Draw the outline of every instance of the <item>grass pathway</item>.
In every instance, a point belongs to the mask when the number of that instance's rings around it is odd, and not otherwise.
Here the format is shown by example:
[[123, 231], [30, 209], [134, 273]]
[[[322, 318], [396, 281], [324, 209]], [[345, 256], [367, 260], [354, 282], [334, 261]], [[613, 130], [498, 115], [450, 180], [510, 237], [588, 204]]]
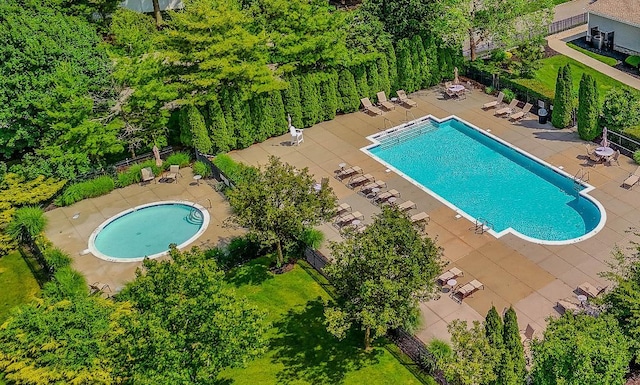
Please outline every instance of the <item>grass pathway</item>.
[[269, 273], [267, 268], [269, 260], [263, 258], [253, 261], [233, 271], [228, 278], [229, 284], [235, 287], [236, 291], [267, 313], [267, 319], [272, 325], [269, 335], [269, 351], [262, 357], [249, 363], [246, 368], [237, 368], [224, 371], [219, 377], [237, 385], [298, 384], [364, 384], [368, 385], [387, 384], [435, 384], [431, 378], [417, 379], [409, 369], [413, 363], [398, 355], [395, 346], [381, 339], [371, 352], [363, 352], [363, 334], [351, 333], [344, 341], [339, 341], [326, 331], [323, 304], [331, 298], [325, 289], [328, 283], [303, 261], [290, 272], [276, 276]]

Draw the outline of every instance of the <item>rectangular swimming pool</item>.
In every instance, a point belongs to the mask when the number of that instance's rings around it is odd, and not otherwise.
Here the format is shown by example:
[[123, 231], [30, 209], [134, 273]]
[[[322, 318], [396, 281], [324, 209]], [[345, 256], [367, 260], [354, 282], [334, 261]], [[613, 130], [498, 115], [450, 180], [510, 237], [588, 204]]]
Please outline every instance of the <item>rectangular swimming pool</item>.
[[604, 225], [605, 215], [601, 204], [586, 194], [592, 187], [578, 181], [559, 170], [456, 117], [450, 117], [441, 121], [430, 116], [369, 137], [375, 144], [362, 149], [372, 156], [471, 220], [480, 219], [490, 222], [494, 236], [501, 236], [509, 232], [538, 243], [552, 244], [573, 243], [593, 235]]

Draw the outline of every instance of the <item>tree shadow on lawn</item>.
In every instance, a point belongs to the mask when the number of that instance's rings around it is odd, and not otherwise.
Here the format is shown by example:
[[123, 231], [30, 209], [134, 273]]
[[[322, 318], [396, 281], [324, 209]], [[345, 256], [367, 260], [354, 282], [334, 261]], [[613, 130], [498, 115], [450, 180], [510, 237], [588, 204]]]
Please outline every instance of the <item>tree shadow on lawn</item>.
[[274, 323], [274, 327], [278, 329], [279, 333], [271, 342], [271, 347], [274, 351], [273, 362], [284, 364], [284, 369], [277, 374], [278, 383], [290, 383], [298, 380], [316, 384], [336, 384], [342, 382], [348, 373], [379, 362], [379, 357], [382, 353], [378, 348], [368, 352], [364, 352], [364, 334], [360, 332], [350, 332], [344, 340], [340, 341], [326, 330], [323, 299], [318, 298], [307, 303], [304, 309], [293, 309], [288, 312], [281, 321]]
[[250, 285], [257, 286], [266, 281], [274, 278], [273, 274], [269, 272], [269, 267], [271, 259], [267, 257], [262, 257], [250, 261], [230, 271], [227, 276], [227, 282], [231, 283], [237, 288], [246, 285]]

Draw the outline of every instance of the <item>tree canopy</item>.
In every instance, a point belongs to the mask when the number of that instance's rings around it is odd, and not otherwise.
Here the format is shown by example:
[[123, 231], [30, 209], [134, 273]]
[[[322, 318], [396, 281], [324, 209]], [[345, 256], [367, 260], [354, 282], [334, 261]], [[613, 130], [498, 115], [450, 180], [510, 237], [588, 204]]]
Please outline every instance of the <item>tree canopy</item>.
[[410, 327], [416, 323], [419, 301], [430, 297], [435, 291], [435, 278], [441, 270], [441, 250], [431, 238], [421, 236], [420, 230], [411, 223], [407, 216], [396, 209], [385, 207], [364, 232], [349, 234], [344, 242], [331, 244], [334, 262], [326, 267], [325, 271], [330, 278], [339, 297], [338, 304], [327, 308], [325, 312], [329, 323], [328, 330], [341, 339], [353, 323], [365, 332], [365, 348], [368, 349], [373, 338], [383, 335], [389, 328]]

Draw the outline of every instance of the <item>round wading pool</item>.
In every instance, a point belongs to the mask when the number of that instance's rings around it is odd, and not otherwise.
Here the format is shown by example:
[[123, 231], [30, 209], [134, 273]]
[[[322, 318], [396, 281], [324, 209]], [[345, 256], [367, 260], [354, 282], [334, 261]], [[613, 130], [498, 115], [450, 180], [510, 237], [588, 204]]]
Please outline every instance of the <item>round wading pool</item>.
[[183, 248], [197, 239], [207, 228], [210, 218], [208, 211], [200, 205], [183, 201], [163, 201], [139, 206], [124, 211], [110, 218], [101, 224], [91, 235], [89, 241], [89, 249], [91, 253], [102, 259], [115, 262], [126, 262], [141, 261], [146, 257], [155, 258], [166, 254], [170, 244], [176, 244], [178, 248]]

